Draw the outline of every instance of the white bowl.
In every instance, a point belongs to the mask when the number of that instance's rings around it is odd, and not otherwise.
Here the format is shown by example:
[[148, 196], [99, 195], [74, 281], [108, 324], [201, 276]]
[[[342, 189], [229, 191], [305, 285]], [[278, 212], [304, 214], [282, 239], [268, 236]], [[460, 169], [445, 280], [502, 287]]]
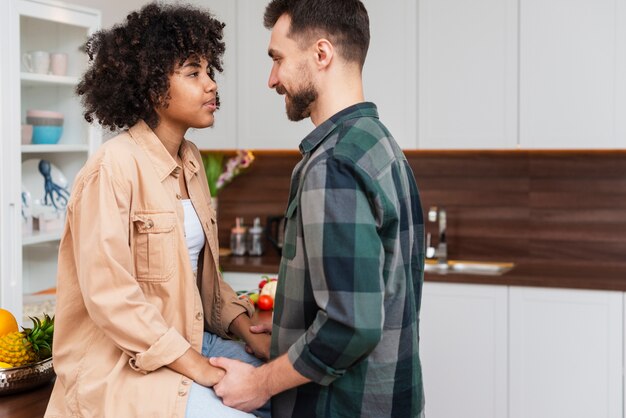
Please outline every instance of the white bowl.
[[28, 117], [50, 118], [59, 119], [63, 119], [64, 117], [63, 113], [53, 111], [43, 110], [27, 110], [26, 115]]

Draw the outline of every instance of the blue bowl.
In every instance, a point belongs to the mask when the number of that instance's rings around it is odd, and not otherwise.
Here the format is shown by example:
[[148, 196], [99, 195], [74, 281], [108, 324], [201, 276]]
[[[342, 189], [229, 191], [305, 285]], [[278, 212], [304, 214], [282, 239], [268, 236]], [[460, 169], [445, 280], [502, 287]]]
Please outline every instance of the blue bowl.
[[57, 144], [61, 137], [63, 130], [62, 126], [39, 125], [37, 126], [33, 126], [32, 144]]

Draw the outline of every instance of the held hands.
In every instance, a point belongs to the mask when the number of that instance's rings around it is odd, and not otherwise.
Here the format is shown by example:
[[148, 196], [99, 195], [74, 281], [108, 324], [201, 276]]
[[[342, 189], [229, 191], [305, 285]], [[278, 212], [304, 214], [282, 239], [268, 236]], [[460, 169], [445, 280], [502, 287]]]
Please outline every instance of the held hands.
[[263, 374], [261, 370], [264, 366], [258, 368], [243, 362], [222, 357], [210, 358], [210, 363], [217, 368], [224, 369], [226, 374], [213, 388], [217, 396], [220, 397], [225, 405], [234, 408], [247, 412], [257, 409], [265, 404], [270, 399], [271, 395], [263, 378]]
[[199, 384], [208, 387], [212, 387], [224, 377], [225, 373], [224, 369], [213, 366], [208, 359], [190, 347], [183, 355], [168, 365], [169, 368], [193, 380]]

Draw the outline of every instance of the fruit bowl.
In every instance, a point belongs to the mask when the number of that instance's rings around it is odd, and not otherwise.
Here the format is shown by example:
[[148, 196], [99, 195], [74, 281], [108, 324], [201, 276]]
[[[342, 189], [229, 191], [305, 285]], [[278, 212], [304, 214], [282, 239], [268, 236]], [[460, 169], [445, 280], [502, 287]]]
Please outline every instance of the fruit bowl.
[[38, 362], [22, 366], [4, 369], [0, 369], [0, 396], [16, 393], [37, 387], [49, 382], [55, 375], [53, 367], [52, 357]]

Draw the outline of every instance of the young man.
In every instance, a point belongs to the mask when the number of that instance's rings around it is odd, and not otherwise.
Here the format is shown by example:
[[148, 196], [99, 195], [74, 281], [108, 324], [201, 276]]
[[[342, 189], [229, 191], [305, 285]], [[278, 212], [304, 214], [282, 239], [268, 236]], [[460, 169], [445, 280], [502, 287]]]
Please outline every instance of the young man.
[[272, 31], [268, 53], [274, 62], [268, 84], [285, 98], [287, 116], [295, 121], [310, 117], [316, 128], [299, 144], [303, 158], [293, 172], [287, 214], [287, 222], [275, 306], [270, 363], [257, 369], [239, 362], [222, 358], [212, 359], [212, 364], [226, 369], [226, 376], [214, 388], [226, 405], [249, 411], [261, 405], [271, 396], [273, 417], [418, 417], [423, 415], [424, 402], [418, 344], [420, 306], [424, 264], [423, 215], [414, 176], [400, 148], [378, 117], [376, 105], [364, 101], [361, 74], [369, 43], [369, 18], [360, 0], [274, 0], [266, 7], [265, 26]]

